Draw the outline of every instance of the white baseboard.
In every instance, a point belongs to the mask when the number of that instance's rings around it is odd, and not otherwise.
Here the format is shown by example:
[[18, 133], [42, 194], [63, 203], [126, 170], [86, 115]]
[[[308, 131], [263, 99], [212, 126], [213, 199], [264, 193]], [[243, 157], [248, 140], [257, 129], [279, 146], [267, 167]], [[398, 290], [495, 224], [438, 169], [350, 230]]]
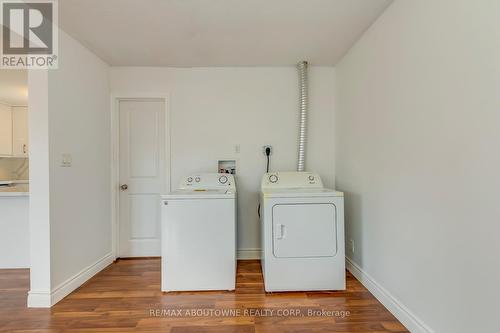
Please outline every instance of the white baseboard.
[[51, 307], [68, 295], [96, 274], [111, 264], [115, 259], [113, 254], [109, 253], [91, 265], [85, 268], [56, 287], [52, 289], [50, 293], [44, 292], [30, 291], [28, 294], [28, 307]]
[[415, 333], [436, 333], [424, 323], [405, 306], [398, 300], [394, 296], [375, 280], [357, 264], [350, 258], [346, 257], [346, 267], [353, 275], [357, 279], [394, 315], [410, 332]]
[[259, 248], [248, 248], [244, 249], [238, 249], [237, 252], [237, 259], [240, 260], [249, 260], [260, 259], [261, 257], [261, 249]]
[[47, 308], [51, 307], [51, 296], [49, 291], [31, 291], [31, 290], [28, 292], [27, 305], [30, 308]]

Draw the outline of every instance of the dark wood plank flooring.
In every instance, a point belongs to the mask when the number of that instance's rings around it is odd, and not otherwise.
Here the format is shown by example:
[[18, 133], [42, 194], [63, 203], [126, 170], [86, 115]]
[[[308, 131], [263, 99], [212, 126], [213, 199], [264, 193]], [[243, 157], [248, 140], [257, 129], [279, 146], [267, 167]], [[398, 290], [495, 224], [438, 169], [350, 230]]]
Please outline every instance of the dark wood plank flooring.
[[[347, 273], [347, 290], [339, 292], [301, 292], [268, 294], [264, 292], [259, 260], [238, 261], [237, 288], [235, 292], [189, 292], [161, 293], [160, 288], [160, 259], [118, 260], [50, 309], [26, 309], [26, 297], [29, 286], [29, 270], [0, 270], [0, 332], [35, 332], [39, 333], [80, 332], [117, 332], [226, 333], [232, 332], [253, 333], [275, 332], [279, 333], [342, 332], [408, 332], [351, 274]], [[289, 310], [296, 311], [290, 315], [286, 315]], [[214, 312], [225, 310], [225, 314]], [[205, 311], [197, 314], [191, 311]]]

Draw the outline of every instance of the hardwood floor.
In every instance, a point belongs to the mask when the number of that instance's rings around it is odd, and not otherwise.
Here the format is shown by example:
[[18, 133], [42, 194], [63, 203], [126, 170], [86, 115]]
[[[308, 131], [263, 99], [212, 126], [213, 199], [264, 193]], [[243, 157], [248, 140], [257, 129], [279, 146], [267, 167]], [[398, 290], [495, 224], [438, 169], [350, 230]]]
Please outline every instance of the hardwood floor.
[[[233, 332], [244, 333], [285, 332], [289, 333], [332, 332], [408, 332], [351, 274], [347, 274], [347, 290], [340, 292], [300, 292], [265, 294], [259, 261], [238, 261], [237, 290], [233, 292], [180, 292], [164, 294], [160, 292], [160, 259], [138, 259], [134, 260], [119, 260], [94, 277], [51, 309], [26, 309], [26, 296], [29, 286], [29, 270], [0, 270], [0, 332], [115, 332], [226, 333]], [[284, 311], [295, 311], [287, 316]]]

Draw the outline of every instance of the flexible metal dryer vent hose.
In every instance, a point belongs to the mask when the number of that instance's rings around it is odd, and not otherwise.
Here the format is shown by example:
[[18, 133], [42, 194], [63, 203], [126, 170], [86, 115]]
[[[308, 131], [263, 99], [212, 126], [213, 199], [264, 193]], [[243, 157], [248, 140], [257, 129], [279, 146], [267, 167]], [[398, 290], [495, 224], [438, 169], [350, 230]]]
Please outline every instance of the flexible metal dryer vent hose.
[[305, 171], [305, 154], [307, 138], [307, 122], [308, 100], [308, 88], [307, 71], [307, 67], [308, 63], [306, 61], [302, 61], [297, 64], [297, 66], [299, 77], [299, 93], [300, 91], [299, 106], [300, 111], [299, 118], [299, 130], [298, 153], [298, 157], [297, 172]]

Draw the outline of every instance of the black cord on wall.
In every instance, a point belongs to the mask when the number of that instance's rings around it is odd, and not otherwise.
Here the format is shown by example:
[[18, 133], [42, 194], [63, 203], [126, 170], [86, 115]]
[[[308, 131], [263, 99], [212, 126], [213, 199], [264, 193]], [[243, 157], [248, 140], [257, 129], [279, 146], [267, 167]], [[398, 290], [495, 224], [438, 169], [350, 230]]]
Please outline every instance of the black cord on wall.
[[269, 147], [267, 147], [265, 151], [265, 153], [267, 157], [267, 162], [266, 173], [270, 172], [269, 171], [270, 159], [271, 148]]
[[[265, 152], [267, 158], [266, 173], [270, 172], [269, 171], [270, 161], [270, 157], [271, 149], [270, 147], [266, 147]], [[258, 215], [260, 219], [260, 204], [259, 202], [258, 209]]]

